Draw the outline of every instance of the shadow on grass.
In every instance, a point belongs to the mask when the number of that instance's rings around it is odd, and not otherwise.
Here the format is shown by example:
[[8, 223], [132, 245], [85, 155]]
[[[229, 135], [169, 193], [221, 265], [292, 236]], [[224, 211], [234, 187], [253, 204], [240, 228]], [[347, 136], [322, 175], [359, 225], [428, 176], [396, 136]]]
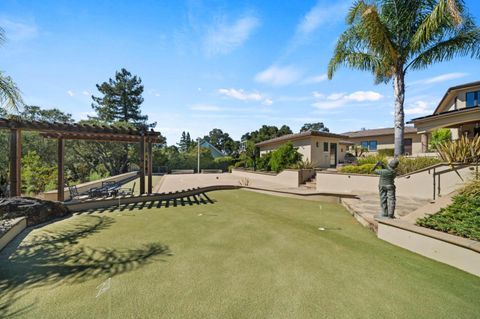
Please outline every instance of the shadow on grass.
[[84, 213], [93, 213], [116, 212], [114, 211], [124, 212], [136, 210], [140, 210], [156, 208], [168, 208], [182, 206], [205, 205], [209, 204], [213, 204], [217, 202], [215, 199], [211, 199], [206, 193], [202, 193], [196, 195], [179, 198], [156, 201], [150, 201], [140, 202], [128, 204], [122, 204], [109, 207], [86, 210]]
[[114, 222], [113, 218], [106, 216], [98, 216], [86, 215], [78, 218], [75, 225], [68, 225], [60, 230], [45, 231], [38, 235], [30, 236], [28, 243], [22, 243], [29, 231], [23, 233], [1, 252], [0, 257], [0, 318], [8, 318], [23, 315], [32, 309], [34, 304], [26, 305], [18, 308], [14, 306], [30, 288], [52, 285], [75, 284], [99, 277], [103, 278], [112, 277], [118, 274], [134, 270], [146, 264], [154, 258], [161, 255], [170, 257], [171, 253], [168, 246], [157, 243], [150, 243], [134, 249], [96, 248], [78, 245], [79, 240], [93, 235], [110, 227]]

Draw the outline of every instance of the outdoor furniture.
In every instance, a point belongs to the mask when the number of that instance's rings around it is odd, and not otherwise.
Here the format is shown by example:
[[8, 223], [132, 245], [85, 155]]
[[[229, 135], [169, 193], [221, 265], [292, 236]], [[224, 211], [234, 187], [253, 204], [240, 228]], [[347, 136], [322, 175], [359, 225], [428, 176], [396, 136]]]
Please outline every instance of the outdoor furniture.
[[69, 188], [70, 200], [81, 197], [79, 193], [76, 185], [73, 185], [71, 186], [67, 184], [68, 190]]
[[136, 184], [136, 182], [134, 182], [132, 188], [119, 188], [117, 191], [117, 196], [132, 196], [134, 193], [135, 188]]
[[89, 190], [88, 193], [89, 197], [92, 198], [103, 197], [116, 196], [121, 185], [116, 182], [110, 181], [106, 181], [108, 182], [102, 182], [102, 186], [100, 187], [95, 187]]

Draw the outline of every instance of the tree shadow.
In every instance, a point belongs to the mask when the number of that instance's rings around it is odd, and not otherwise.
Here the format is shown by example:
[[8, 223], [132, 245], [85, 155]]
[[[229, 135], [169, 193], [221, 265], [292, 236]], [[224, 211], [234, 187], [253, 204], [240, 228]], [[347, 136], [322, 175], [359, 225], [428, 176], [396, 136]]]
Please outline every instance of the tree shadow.
[[86, 238], [110, 227], [114, 222], [113, 218], [106, 216], [85, 215], [78, 219], [77, 223], [60, 230], [45, 231], [40, 234], [31, 236], [26, 244], [22, 242], [31, 230], [24, 232], [0, 253], [0, 318], [7, 318], [21, 315], [27, 313], [35, 304], [28, 305], [18, 309], [14, 306], [22, 297], [29, 288], [39, 287], [47, 285], [59, 285], [79, 283], [99, 277], [105, 278], [114, 276], [125, 272], [132, 271], [150, 262], [156, 257], [162, 255], [170, 257], [171, 253], [168, 246], [157, 243], [149, 243], [138, 248], [130, 249], [97, 248], [77, 245], [80, 239]]

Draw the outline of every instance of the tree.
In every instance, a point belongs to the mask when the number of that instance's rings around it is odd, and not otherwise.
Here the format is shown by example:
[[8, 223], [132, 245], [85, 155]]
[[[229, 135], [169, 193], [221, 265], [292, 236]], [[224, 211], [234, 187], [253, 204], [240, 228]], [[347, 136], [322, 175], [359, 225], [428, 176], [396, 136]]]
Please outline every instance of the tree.
[[260, 129], [252, 132], [247, 133], [242, 136], [242, 141], [246, 141], [248, 140], [257, 143], [274, 138], [293, 133], [293, 131], [286, 125], [281, 126], [280, 129], [278, 127], [274, 126], [263, 125]]
[[371, 2], [361, 0], [355, 2], [347, 16], [348, 29], [340, 36], [328, 67], [328, 76], [330, 80], [341, 65], [361, 70], [369, 71], [375, 76], [375, 83], [387, 83], [393, 80], [394, 98], [394, 104], [395, 156], [401, 155], [404, 150], [404, 120], [405, 76], [408, 71], [423, 69], [434, 63], [450, 60], [458, 56], [468, 56], [480, 58], [480, 31], [461, 0], [382, 0]]
[[211, 130], [208, 135], [204, 136], [204, 140], [208, 142], [227, 155], [233, 155], [237, 151], [239, 147], [239, 143], [235, 142], [228, 133], [224, 132], [220, 129], [214, 128], [216, 129]]
[[[136, 76], [132, 76], [130, 72], [123, 68], [115, 73], [115, 79], [110, 78], [108, 82], [104, 82], [96, 85], [99, 92], [103, 94], [103, 97], [96, 97], [92, 95], [93, 102], [92, 107], [97, 113], [97, 119], [108, 124], [116, 122], [121, 122], [128, 123], [141, 128], [154, 127], [156, 123], [147, 125], [148, 116], [141, 114], [140, 106], [143, 102], [142, 94], [144, 89], [141, 79]], [[128, 144], [123, 144], [124, 154], [123, 165], [120, 172], [124, 174], [128, 170], [127, 166], [129, 149]]]
[[[23, 102], [20, 91], [15, 83], [10, 76], [5, 75], [4, 72], [0, 71], [0, 110], [2, 109], [6, 110], [10, 109], [17, 110], [23, 105]], [[5, 33], [4, 29], [0, 27], [0, 45], [3, 45], [6, 39]]]
[[179, 143], [176, 144], [180, 147], [179, 148], [180, 152], [185, 152], [189, 151], [193, 144], [192, 145], [192, 141], [189, 132], [182, 131], [182, 135]]
[[317, 122], [315, 123], [306, 123], [301, 127], [300, 132], [308, 131], [308, 130], [324, 132], [329, 132], [329, 128], [325, 127], [323, 122]]
[[71, 114], [63, 112], [56, 108], [48, 109], [43, 109], [38, 106], [25, 105], [20, 115], [24, 119], [32, 121], [60, 122], [65, 123], [73, 123], [74, 121]]
[[140, 106], [144, 100], [142, 96], [144, 88], [141, 80], [138, 76], [133, 76], [130, 72], [123, 68], [115, 73], [115, 79], [110, 78], [108, 82], [104, 82], [96, 85], [99, 92], [103, 94], [103, 97], [96, 97], [92, 95], [93, 102], [92, 107], [96, 112], [100, 120], [110, 123], [117, 121], [130, 123], [136, 126], [144, 126], [148, 120], [148, 116], [141, 114]]
[[431, 138], [429, 147], [431, 148], [429, 149], [435, 150], [437, 149], [437, 145], [442, 144], [451, 140], [452, 137], [451, 130], [447, 128], [439, 128], [441, 129], [434, 130], [431, 134]]

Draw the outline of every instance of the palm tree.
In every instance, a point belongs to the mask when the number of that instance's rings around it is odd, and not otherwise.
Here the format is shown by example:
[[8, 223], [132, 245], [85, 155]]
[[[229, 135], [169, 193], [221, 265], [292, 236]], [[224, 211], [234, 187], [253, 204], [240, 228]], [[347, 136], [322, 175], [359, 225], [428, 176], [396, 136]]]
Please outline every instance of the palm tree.
[[[12, 110], [17, 110], [23, 103], [21, 95], [19, 90], [12, 78], [4, 74], [4, 72], [0, 71], [0, 109], [8, 110], [8, 109]], [[4, 43], [6, 39], [4, 30], [0, 27], [0, 46]]]
[[339, 38], [328, 67], [328, 76], [330, 80], [341, 64], [351, 68], [369, 71], [374, 75], [376, 84], [381, 83], [387, 83], [393, 80], [393, 85], [395, 101], [394, 116], [395, 148], [394, 152], [395, 156], [403, 154], [405, 81], [405, 75], [410, 70], [424, 69], [433, 63], [447, 61], [459, 56], [469, 56], [473, 58], [480, 58], [480, 31], [461, 0], [382, 0], [372, 1], [360, 0], [354, 2], [347, 16], [347, 23], [348, 27]]

